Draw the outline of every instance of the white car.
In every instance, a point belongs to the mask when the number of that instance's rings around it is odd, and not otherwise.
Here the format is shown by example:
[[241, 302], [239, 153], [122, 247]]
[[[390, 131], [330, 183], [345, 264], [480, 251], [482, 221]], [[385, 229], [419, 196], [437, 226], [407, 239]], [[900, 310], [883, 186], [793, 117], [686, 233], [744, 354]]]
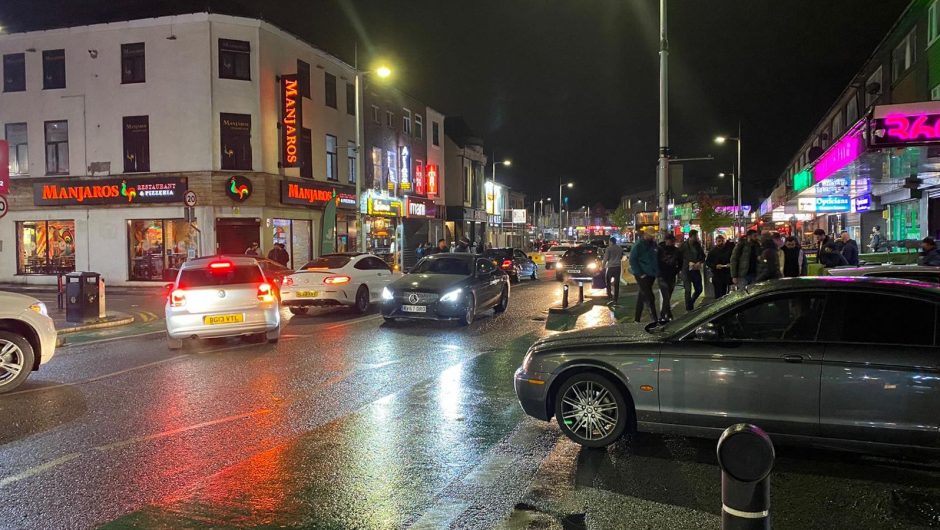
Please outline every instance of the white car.
[[45, 364], [53, 357], [56, 345], [57, 335], [53, 320], [49, 318], [45, 304], [31, 297], [13, 293], [0, 292], [0, 393], [12, 391], [21, 385], [27, 378], [31, 372], [37, 370], [41, 364]]
[[576, 245], [557, 245], [552, 247], [547, 251], [543, 252], [546, 269], [548, 270], [552, 270], [567, 250], [574, 247]]
[[294, 273], [285, 277], [281, 289], [281, 303], [289, 308], [293, 314], [306, 314], [310, 307], [325, 306], [353, 306], [361, 313], [367, 312], [371, 304], [379, 301], [383, 288], [391, 282], [401, 277], [401, 273], [393, 272], [386, 262], [374, 255], [363, 253], [337, 253], [324, 255], [308, 263]]

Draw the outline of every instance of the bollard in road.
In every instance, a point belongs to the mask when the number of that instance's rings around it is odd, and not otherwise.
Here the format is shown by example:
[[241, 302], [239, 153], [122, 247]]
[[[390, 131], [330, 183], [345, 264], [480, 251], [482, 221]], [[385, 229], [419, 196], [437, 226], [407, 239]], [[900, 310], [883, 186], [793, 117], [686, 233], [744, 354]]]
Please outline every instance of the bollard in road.
[[578, 303], [581, 304], [584, 302], [584, 287], [583, 282], [578, 282], [579, 290], [579, 296]]
[[721, 526], [722, 530], [770, 529], [770, 473], [773, 467], [775, 456], [774, 447], [768, 435], [757, 426], [742, 423], [731, 426], [724, 431], [717, 444], [718, 462], [722, 472], [722, 519]]
[[63, 310], [65, 306], [65, 291], [64, 274], [57, 274], [57, 310]]
[[563, 284], [563, 294], [562, 307], [563, 309], [568, 307], [568, 296], [569, 288], [568, 284]]

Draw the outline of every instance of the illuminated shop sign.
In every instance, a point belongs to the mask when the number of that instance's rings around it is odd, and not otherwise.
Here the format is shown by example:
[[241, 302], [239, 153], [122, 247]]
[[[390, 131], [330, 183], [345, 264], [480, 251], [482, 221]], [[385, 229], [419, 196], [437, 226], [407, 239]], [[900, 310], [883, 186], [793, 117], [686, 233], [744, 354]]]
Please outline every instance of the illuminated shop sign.
[[237, 202], [244, 202], [251, 196], [253, 189], [251, 181], [247, 178], [243, 176], [232, 176], [227, 181], [225, 188], [225, 192], [229, 197]]
[[388, 173], [388, 191], [394, 193], [396, 191], [398, 183], [398, 167], [396, 158], [396, 152], [392, 150], [388, 150], [386, 153], [386, 158]]
[[410, 153], [407, 146], [402, 146], [400, 149], [400, 160], [401, 164], [400, 173], [400, 190], [406, 191], [411, 189], [410, 164]]
[[916, 113], [918, 114], [890, 114], [884, 117], [873, 119], [871, 125], [870, 144], [874, 147], [895, 147], [926, 144], [940, 141], [940, 114]]
[[58, 182], [35, 183], [33, 187], [34, 193], [34, 204], [40, 206], [83, 205], [110, 205], [182, 202], [187, 189], [187, 179], [182, 177], [154, 177], [150, 178], [69, 179]]
[[859, 131], [854, 130], [838, 141], [818, 160], [813, 169], [814, 181], [819, 182], [825, 180], [858, 158], [862, 150], [862, 139]]
[[743, 216], [748, 216], [751, 211], [751, 206], [749, 205], [742, 206], [717, 206], [714, 208], [717, 213], [734, 216], [740, 215], [743, 211]]
[[427, 186], [427, 196], [434, 197], [438, 195], [439, 191], [439, 166], [435, 164], [429, 164], [426, 166]]
[[813, 215], [808, 213], [794, 213], [776, 212], [776, 211], [771, 214], [771, 220], [774, 222], [779, 222], [800, 221], [804, 222], [813, 220]]
[[414, 182], [414, 190], [416, 194], [421, 195], [425, 195], [427, 194], [425, 182], [425, 168], [421, 161], [416, 161], [415, 169]]
[[301, 167], [299, 132], [302, 124], [302, 107], [299, 92], [299, 82], [297, 74], [290, 74], [280, 76], [281, 97], [282, 167]]
[[798, 198], [798, 212], [816, 212], [816, 199], [811, 197], [809, 198]]
[[334, 187], [304, 182], [295, 182], [284, 180], [281, 184], [281, 203], [286, 204], [292, 204], [319, 207], [323, 207], [331, 200], [335, 199], [339, 208], [355, 208], [356, 204], [355, 194], [338, 190]]
[[826, 197], [816, 197], [815, 202], [816, 212], [824, 213], [847, 212], [851, 210], [851, 202], [848, 196], [828, 196]]
[[367, 200], [367, 213], [371, 215], [381, 216], [396, 217], [400, 216], [402, 211], [402, 201], [396, 198], [371, 196]]
[[843, 195], [848, 193], [852, 181], [847, 178], [830, 178], [816, 184], [816, 194], [831, 195]]
[[406, 207], [407, 217], [412, 218], [434, 218], [437, 214], [437, 206], [433, 201], [412, 197], [408, 197], [406, 200]]
[[852, 212], [863, 212], [871, 210], [871, 195], [865, 195], [863, 196], [852, 199]]
[[813, 177], [812, 172], [808, 169], [804, 169], [794, 175], [793, 182], [793, 188], [795, 192], [801, 191], [807, 188], [813, 184]]

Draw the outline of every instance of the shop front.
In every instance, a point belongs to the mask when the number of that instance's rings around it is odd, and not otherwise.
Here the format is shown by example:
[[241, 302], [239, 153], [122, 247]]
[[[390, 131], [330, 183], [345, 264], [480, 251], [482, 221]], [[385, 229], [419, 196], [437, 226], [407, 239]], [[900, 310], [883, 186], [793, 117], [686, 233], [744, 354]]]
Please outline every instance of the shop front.
[[404, 205], [401, 199], [374, 190], [370, 190], [363, 193], [361, 202], [365, 216], [364, 223], [364, 231], [367, 251], [382, 258], [391, 265], [400, 265], [400, 258], [401, 220], [403, 215]]
[[475, 246], [479, 241], [485, 241], [487, 220], [487, 215], [485, 211], [481, 209], [471, 208], [456, 206], [448, 206], [446, 209], [445, 228], [446, 237], [452, 241], [454, 241], [464, 238], [471, 242]]
[[434, 201], [408, 195], [405, 200], [405, 216], [402, 220], [402, 230], [404, 250], [404, 266], [408, 268], [414, 265], [418, 259], [416, 252], [417, 246], [423, 243], [437, 244], [433, 237], [437, 231], [431, 229], [434, 224], [441, 225], [438, 216], [438, 206]]
[[[280, 184], [280, 201], [283, 205], [304, 207], [299, 210], [295, 208], [286, 210], [281, 216], [271, 219], [270, 226], [272, 243], [283, 244], [288, 251], [291, 268], [298, 268], [314, 257], [316, 253], [314, 241], [319, 239], [325, 248], [328, 242], [332, 242], [333, 252], [347, 252], [355, 249], [355, 215], [356, 199], [354, 189], [350, 187], [287, 179], [283, 179]], [[315, 230], [316, 221], [321, 219], [321, 233]], [[336, 219], [325, 219], [328, 211]], [[335, 203], [335, 208], [326, 208], [331, 201]], [[310, 213], [315, 216], [316, 220], [310, 220]], [[308, 214], [303, 216], [297, 213]]]

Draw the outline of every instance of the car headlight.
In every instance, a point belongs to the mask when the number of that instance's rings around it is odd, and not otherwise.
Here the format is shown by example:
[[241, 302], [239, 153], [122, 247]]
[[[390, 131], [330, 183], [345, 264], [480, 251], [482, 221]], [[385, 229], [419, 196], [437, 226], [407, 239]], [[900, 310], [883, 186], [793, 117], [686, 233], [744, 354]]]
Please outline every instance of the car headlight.
[[525, 356], [522, 363], [522, 372], [529, 373], [533, 359], [533, 351], [530, 349]]
[[440, 301], [445, 302], [454, 302], [460, 299], [462, 293], [462, 289], [459, 288], [446, 293], [440, 298]]
[[381, 297], [383, 301], [390, 301], [394, 299], [393, 292], [386, 287], [382, 289]]
[[589, 270], [593, 270], [597, 269], [597, 264], [596, 262], [592, 262], [588, 264], [587, 267]]
[[560, 262], [557, 262], [555, 266], [557, 270], [558, 269], [563, 269], [565, 264], [559, 261]]
[[47, 306], [42, 302], [37, 302], [30, 305], [29, 309], [38, 313], [44, 316], [48, 316]]

